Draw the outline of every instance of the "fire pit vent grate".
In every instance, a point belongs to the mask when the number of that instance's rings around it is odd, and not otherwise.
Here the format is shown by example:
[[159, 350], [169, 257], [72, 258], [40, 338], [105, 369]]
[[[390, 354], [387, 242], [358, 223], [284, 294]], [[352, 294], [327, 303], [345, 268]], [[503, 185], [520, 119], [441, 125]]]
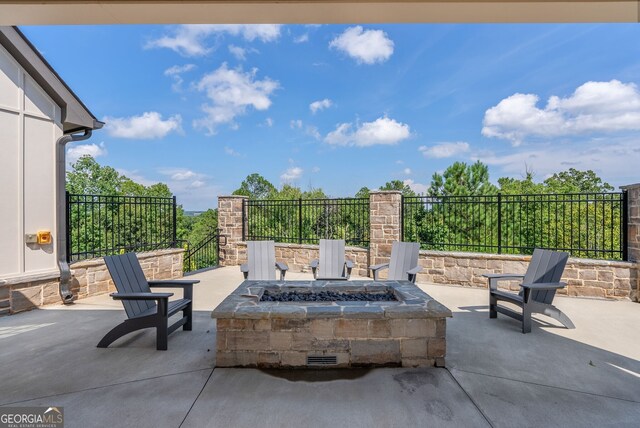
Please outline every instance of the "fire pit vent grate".
[[333, 355], [334, 356], [326, 355], [320, 356], [307, 356], [307, 365], [319, 366], [330, 365], [337, 365], [337, 356]]

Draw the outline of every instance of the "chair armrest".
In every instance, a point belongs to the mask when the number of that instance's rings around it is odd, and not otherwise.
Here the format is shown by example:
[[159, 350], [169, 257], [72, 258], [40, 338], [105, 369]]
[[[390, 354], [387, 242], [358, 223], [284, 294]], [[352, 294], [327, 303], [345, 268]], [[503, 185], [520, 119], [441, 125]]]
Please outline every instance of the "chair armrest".
[[526, 288], [533, 290], [551, 290], [564, 288], [567, 284], [563, 282], [558, 282], [556, 283], [542, 283], [524, 284], [520, 284], [521, 287]]
[[381, 270], [389, 267], [389, 263], [383, 263], [377, 265], [369, 266], [369, 269], [373, 272], [374, 280], [376, 282], [379, 278], [379, 273]]
[[246, 263], [240, 265], [240, 269], [242, 273], [245, 280], [248, 278], [249, 268], [248, 264]]
[[489, 290], [492, 291], [497, 290], [498, 284], [499, 281], [508, 280], [516, 280], [524, 278], [524, 274], [483, 274], [484, 277], [488, 279]]
[[354, 266], [354, 264], [351, 260], [347, 259], [345, 260], [346, 274], [346, 278], [349, 279], [351, 272]]
[[424, 269], [420, 266], [417, 266], [407, 271], [408, 276], [408, 280], [415, 284], [417, 277], [417, 273], [418, 273]]
[[384, 268], [388, 268], [389, 267], [389, 263], [384, 263], [382, 264], [381, 264], [369, 266], [369, 269], [375, 272]]
[[317, 259], [315, 259], [310, 262], [310, 267], [311, 267], [314, 279], [317, 279], [317, 269], [319, 264], [319, 260]]
[[420, 266], [417, 266], [407, 271], [407, 274], [411, 275], [415, 275], [424, 269]]
[[111, 293], [110, 296], [115, 300], [156, 300], [167, 299], [175, 294], [173, 293], [153, 293], [141, 292], [139, 293]]
[[524, 278], [525, 274], [483, 274], [482, 276], [489, 279], [500, 280], [511, 280], [520, 279]]
[[282, 262], [277, 262], [276, 260], [275, 264], [276, 268], [280, 271], [280, 280], [283, 281], [284, 281], [287, 269], [288, 270], [289, 269], [287, 264]]
[[200, 282], [200, 280], [155, 280], [151, 281], [147, 281], [150, 287], [161, 288], [183, 288], [191, 286]]

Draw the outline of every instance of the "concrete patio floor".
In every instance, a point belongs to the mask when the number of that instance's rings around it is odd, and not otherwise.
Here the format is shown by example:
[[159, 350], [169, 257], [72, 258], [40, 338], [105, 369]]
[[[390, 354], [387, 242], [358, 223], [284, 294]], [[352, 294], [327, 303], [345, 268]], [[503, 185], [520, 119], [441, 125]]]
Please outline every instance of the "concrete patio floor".
[[[81, 300], [71, 306], [53, 306], [0, 319], [1, 406], [25, 406], [32, 405], [65, 406], [66, 427], [224, 427], [347, 426], [351, 427], [476, 426], [510, 427], [515, 426], [638, 426], [640, 420], [640, 303], [559, 297], [555, 304], [572, 318], [577, 328], [567, 331], [552, 320], [538, 316], [531, 334], [521, 335], [518, 322], [502, 316], [497, 320], [488, 320], [487, 290], [421, 284], [425, 291], [450, 308], [454, 314], [447, 327], [447, 368], [413, 369], [398, 368], [321, 371], [265, 371], [250, 369], [215, 369], [215, 324], [209, 312], [242, 281], [237, 266], [197, 274], [202, 282], [195, 287], [194, 331], [171, 334], [168, 351], [155, 351], [155, 333], [149, 330], [132, 334], [104, 350], [94, 347], [102, 336], [125, 317], [121, 305], [105, 295]], [[288, 279], [309, 278], [308, 274], [288, 273]]]

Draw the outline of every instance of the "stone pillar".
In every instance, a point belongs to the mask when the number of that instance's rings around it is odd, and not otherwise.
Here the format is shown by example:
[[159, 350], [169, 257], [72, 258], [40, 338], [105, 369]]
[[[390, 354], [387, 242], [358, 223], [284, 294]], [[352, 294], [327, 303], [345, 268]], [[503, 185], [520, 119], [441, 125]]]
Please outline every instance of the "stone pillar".
[[370, 259], [371, 265], [388, 262], [391, 254], [392, 242], [401, 240], [401, 223], [402, 195], [400, 191], [370, 191]]
[[237, 244], [243, 240], [243, 223], [245, 220], [243, 217], [243, 201], [249, 199], [245, 196], [218, 196], [218, 226], [220, 230], [221, 237], [220, 248], [220, 266], [230, 266], [239, 265], [239, 252]]
[[627, 237], [629, 261], [640, 262], [640, 183], [629, 185], [621, 186], [622, 191], [627, 191], [628, 203], [628, 222]]

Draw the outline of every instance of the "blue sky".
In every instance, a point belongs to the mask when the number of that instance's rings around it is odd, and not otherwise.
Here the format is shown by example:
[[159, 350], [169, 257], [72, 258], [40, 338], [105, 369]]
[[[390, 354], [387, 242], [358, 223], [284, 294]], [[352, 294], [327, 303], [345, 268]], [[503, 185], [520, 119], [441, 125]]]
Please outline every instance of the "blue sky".
[[434, 173], [457, 161], [473, 162], [479, 159], [489, 165], [493, 182], [502, 176], [521, 177], [527, 168], [540, 180], [555, 172], [572, 168], [594, 170], [612, 184], [621, 185], [639, 181], [636, 170], [640, 160], [640, 31], [638, 24], [567, 25], [402, 25], [121, 26], [23, 27], [24, 32], [96, 116], [108, 123], [90, 141], [68, 147], [71, 160], [85, 152], [142, 183], [167, 182], [187, 210], [215, 207], [217, 195], [231, 193], [248, 174], [258, 172], [277, 185], [288, 182], [304, 187], [321, 187], [331, 196], [351, 196], [364, 185], [373, 189], [392, 179], [401, 179], [421, 193]]

